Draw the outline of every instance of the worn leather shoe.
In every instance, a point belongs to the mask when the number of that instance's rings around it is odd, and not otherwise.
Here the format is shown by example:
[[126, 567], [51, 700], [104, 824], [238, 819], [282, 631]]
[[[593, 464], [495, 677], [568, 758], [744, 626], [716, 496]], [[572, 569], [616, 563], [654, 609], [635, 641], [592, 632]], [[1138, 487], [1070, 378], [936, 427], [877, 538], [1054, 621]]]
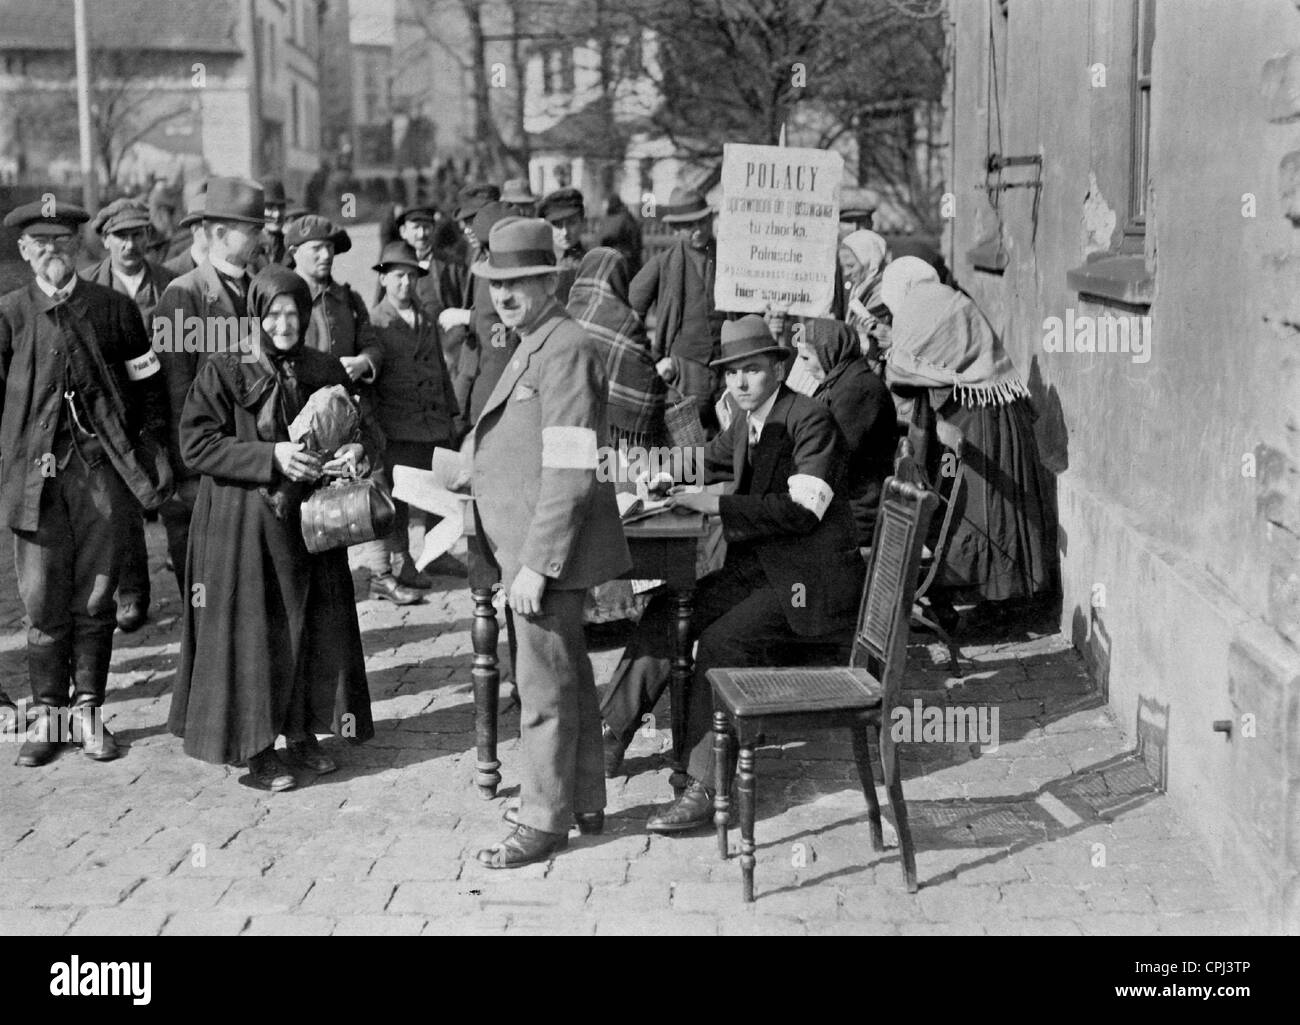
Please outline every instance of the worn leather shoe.
[[120, 757], [122, 751], [115, 737], [103, 723], [102, 710], [96, 706], [79, 706], [72, 709], [72, 714], [74, 718], [72, 739], [79, 744], [87, 757], [97, 761], [110, 761]]
[[16, 761], [17, 765], [25, 767], [38, 767], [46, 764], [57, 754], [62, 744], [59, 718], [65, 714], [65, 710], [47, 706], [43, 706], [34, 710], [34, 717], [27, 730], [27, 738], [20, 748]]
[[378, 598], [390, 601], [398, 605], [411, 605], [423, 602], [423, 595], [417, 590], [404, 586], [390, 573], [371, 577], [369, 588], [369, 593], [372, 598]]
[[435, 582], [432, 576], [425, 572], [417, 570], [413, 560], [408, 556], [397, 555], [392, 558], [392, 572], [398, 583], [405, 587], [420, 590], [431, 590], [434, 586]]
[[[604, 810], [595, 812], [583, 813], [575, 813], [575, 823], [581, 835], [599, 835], [603, 832], [604, 820]], [[518, 808], [510, 805], [503, 814], [503, 819], [510, 824], [519, 826]]]
[[615, 778], [621, 774], [625, 755], [626, 747], [618, 737], [607, 724], [602, 723], [602, 738], [604, 749], [604, 772], [607, 779]]
[[676, 800], [651, 816], [645, 825], [648, 832], [666, 834], [685, 832], [713, 825], [713, 793], [699, 781], [692, 779], [686, 788]]
[[480, 862], [493, 869], [508, 869], [548, 860], [556, 853], [567, 847], [567, 835], [544, 832], [520, 823], [506, 839], [489, 848], [478, 851], [477, 858]]
[[130, 599], [119, 604], [116, 614], [117, 627], [125, 633], [133, 632], [141, 627], [148, 619], [147, 604], [137, 599]]
[[303, 740], [291, 741], [286, 744], [287, 760], [304, 767], [318, 774], [324, 774], [336, 771], [338, 767], [337, 763], [325, 752], [314, 735]]
[[274, 748], [268, 748], [248, 759], [247, 766], [255, 783], [274, 792], [286, 791], [293, 788], [297, 785], [294, 777], [279, 760]]

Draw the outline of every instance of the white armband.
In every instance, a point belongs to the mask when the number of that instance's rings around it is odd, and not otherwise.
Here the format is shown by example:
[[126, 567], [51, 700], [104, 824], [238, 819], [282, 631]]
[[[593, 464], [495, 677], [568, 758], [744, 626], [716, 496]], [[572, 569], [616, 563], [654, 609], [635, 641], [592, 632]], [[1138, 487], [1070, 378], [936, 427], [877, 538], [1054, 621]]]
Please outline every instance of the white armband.
[[128, 378], [132, 381], [138, 381], [149, 377], [158, 372], [160, 368], [160, 362], [153, 351], [148, 351], [144, 355], [125, 361], [124, 365]]
[[802, 474], [794, 474], [788, 480], [790, 498], [798, 505], [812, 512], [820, 522], [833, 497], [833, 491], [824, 481], [814, 476]]
[[542, 464], [543, 468], [595, 470], [597, 466], [597, 433], [591, 428], [571, 426], [553, 426], [544, 428], [542, 432]]

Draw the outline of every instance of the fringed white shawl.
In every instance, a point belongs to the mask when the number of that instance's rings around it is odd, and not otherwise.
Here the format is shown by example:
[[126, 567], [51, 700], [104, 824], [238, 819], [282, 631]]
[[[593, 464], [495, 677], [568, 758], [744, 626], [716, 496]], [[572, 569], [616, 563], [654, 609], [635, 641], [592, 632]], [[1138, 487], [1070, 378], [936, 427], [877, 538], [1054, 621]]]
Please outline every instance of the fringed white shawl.
[[893, 322], [891, 346], [888, 351], [887, 378], [893, 384], [952, 389], [956, 400], [965, 407], [1003, 405], [1030, 394], [985, 316], [967, 296], [935, 281], [914, 285], [900, 305]]

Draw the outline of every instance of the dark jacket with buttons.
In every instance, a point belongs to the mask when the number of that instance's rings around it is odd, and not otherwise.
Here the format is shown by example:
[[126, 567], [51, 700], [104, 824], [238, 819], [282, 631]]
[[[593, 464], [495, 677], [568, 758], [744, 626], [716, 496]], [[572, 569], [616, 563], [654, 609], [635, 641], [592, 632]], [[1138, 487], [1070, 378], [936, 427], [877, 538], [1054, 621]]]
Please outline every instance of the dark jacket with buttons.
[[58, 305], [33, 282], [0, 298], [0, 524], [20, 531], [38, 528], [41, 496], [61, 416], [66, 416], [63, 395], [67, 382], [67, 344], [63, 318], [77, 318], [78, 333], [99, 353], [90, 368], [96, 387], [78, 397], [110, 462], [139, 501], [151, 509], [160, 504], [172, 481], [160, 479], [156, 459], [166, 463], [162, 442], [166, 422], [164, 382], [135, 302], [125, 296], [84, 279], [77, 282], [68, 301]]
[[598, 475], [598, 447], [607, 445], [605, 356], [563, 307], [553, 302], [532, 330], [521, 336], [521, 341], [472, 431], [473, 489], [481, 531], [501, 569], [503, 584], [508, 590], [522, 565], [548, 578], [548, 589], [584, 589], [617, 577], [632, 567], [612, 484]]
[[[167, 286], [177, 277], [177, 273], [151, 260], [146, 260], [144, 277], [139, 289], [132, 298], [141, 313], [147, 330], [151, 330], [152, 317], [159, 300]], [[91, 281], [125, 295], [123, 287], [112, 271], [110, 258], [106, 256], [103, 260], [83, 270], [80, 275], [83, 279]]]
[[379, 422], [387, 439], [450, 446], [455, 443], [458, 411], [436, 321], [427, 317], [417, 303], [416, 329], [410, 328], [389, 298], [384, 298], [371, 310], [371, 322], [375, 332], [381, 367], [373, 391]]
[[865, 570], [856, 542], [853, 516], [844, 485], [846, 453], [843, 435], [827, 407], [782, 385], [755, 448], [748, 449], [748, 418], [738, 414], [728, 428], [709, 443], [704, 456], [706, 482], [737, 481], [736, 491], [720, 498], [720, 518], [728, 548], [727, 561], [753, 553], [772, 587], [784, 599], [781, 604], [791, 630], [808, 637], [831, 632], [851, 623], [859, 604]]
[[346, 284], [331, 280], [324, 290], [311, 283], [313, 302], [312, 313], [306, 336], [306, 346], [338, 358], [362, 356], [370, 361], [374, 372], [362, 376], [362, 381], [371, 382], [378, 373], [382, 356], [365, 304], [359, 295]]

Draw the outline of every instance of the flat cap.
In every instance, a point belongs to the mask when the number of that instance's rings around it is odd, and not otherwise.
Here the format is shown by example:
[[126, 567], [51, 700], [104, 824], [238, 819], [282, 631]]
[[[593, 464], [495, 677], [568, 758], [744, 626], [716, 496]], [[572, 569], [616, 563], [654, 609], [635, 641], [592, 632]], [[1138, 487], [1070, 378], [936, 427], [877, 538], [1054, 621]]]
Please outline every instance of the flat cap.
[[93, 230], [101, 236], [117, 232], [149, 227], [151, 223], [148, 208], [142, 200], [130, 198], [119, 198], [101, 209], [91, 222]]
[[286, 247], [295, 247], [313, 241], [328, 241], [334, 244], [336, 254], [345, 253], [351, 249], [351, 240], [346, 230], [337, 227], [327, 218], [313, 214], [306, 214], [291, 221], [286, 225], [284, 242]]
[[3, 222], [6, 227], [16, 228], [30, 235], [62, 235], [75, 233], [78, 226], [90, 221], [90, 215], [80, 207], [48, 197], [19, 206], [6, 215]]
[[568, 217], [574, 214], [581, 214], [585, 212], [585, 204], [582, 192], [576, 188], [568, 187], [553, 191], [543, 198], [539, 207], [539, 216], [550, 222]]

